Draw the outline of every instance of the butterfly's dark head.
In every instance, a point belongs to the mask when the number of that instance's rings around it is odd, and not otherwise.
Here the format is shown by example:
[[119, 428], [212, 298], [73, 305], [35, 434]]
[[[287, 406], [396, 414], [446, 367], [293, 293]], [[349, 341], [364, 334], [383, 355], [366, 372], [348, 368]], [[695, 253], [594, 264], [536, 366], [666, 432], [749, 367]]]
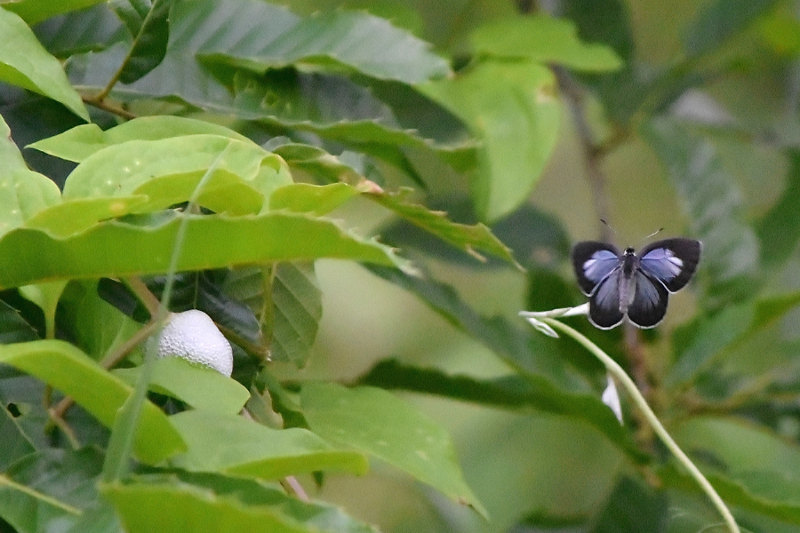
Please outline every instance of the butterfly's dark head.
[[622, 259], [622, 263], [624, 275], [628, 278], [632, 276], [634, 269], [638, 263], [638, 258], [636, 257], [634, 248], [628, 246], [624, 251]]
[[626, 247], [624, 251], [624, 256], [631, 256], [635, 255], [635, 251], [633, 247]]

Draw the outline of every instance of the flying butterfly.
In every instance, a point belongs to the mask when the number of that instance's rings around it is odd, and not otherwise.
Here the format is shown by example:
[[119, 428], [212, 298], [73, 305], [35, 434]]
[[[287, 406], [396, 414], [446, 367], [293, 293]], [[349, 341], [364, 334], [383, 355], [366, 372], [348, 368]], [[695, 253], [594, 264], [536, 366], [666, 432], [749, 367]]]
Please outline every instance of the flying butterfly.
[[578, 242], [572, 250], [572, 260], [577, 279], [582, 292], [589, 297], [589, 320], [599, 329], [610, 329], [616, 327], [626, 318], [639, 328], [652, 328], [659, 324], [665, 316], [669, 295], [683, 288], [693, 276], [700, 258], [702, 246], [699, 241], [685, 238], [672, 238], [651, 243], [641, 250], [638, 256], [633, 248], [627, 247], [622, 254], [612, 245], [594, 241]]

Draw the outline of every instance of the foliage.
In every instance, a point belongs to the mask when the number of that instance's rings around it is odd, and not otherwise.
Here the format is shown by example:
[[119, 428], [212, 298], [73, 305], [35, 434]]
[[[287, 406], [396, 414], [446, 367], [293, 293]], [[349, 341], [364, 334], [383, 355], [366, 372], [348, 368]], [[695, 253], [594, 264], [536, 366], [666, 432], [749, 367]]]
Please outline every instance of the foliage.
[[[531, 11], [526, 2], [292, 1], [289, 8], [261, 0], [21, 0], [0, 6], [0, 154], [0, 468], [0, 528], [21, 531], [464, 531], [694, 531], [718, 527], [721, 518], [679, 463], [659, 445], [639, 410], [623, 395], [623, 424], [600, 399], [606, 380], [602, 366], [574, 342], [542, 336], [517, 316], [517, 310], [574, 306], [582, 301], [568, 268], [569, 242], [608, 231], [601, 218], [639, 237], [660, 226], [704, 241], [703, 255], [692, 298], [674, 296], [667, 321], [654, 332], [596, 332], [584, 319], [567, 319], [628, 369], [661, 421], [748, 531], [793, 532], [800, 523], [800, 430], [797, 320], [800, 181], [796, 79], [798, 23], [790, 3], [710, 0], [664, 30], [651, 5], [634, 19], [620, 0], [559, 2], [560, 12]], [[233, 379], [172, 359], [152, 360], [144, 346], [168, 312], [193, 308], [207, 312], [235, 348]], [[655, 28], [657, 46], [642, 37]]]

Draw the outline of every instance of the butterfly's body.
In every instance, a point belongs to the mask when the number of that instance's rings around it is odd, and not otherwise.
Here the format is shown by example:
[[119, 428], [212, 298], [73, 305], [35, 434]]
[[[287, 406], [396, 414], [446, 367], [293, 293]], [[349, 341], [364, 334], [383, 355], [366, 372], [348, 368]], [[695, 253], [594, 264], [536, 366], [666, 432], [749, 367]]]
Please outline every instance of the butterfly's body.
[[701, 245], [699, 241], [689, 239], [675, 238], [655, 242], [645, 247], [639, 256], [628, 246], [621, 255], [613, 245], [593, 241], [579, 242], [573, 249], [573, 264], [581, 289], [590, 299], [590, 310], [589, 317], [593, 324], [602, 329], [614, 328], [626, 318], [638, 327], [649, 328], [656, 326], [663, 318], [666, 312], [669, 293], [678, 291], [685, 286], [693, 275], [700, 257]]

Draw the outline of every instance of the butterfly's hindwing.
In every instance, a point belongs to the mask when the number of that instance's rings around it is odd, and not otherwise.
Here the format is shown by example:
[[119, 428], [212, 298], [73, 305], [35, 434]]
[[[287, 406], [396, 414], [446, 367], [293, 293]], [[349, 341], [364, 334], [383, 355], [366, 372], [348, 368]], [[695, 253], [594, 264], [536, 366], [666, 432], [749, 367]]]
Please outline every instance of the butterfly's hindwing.
[[600, 281], [595, 288], [590, 297], [589, 317], [591, 322], [597, 327], [603, 329], [610, 329], [618, 325], [624, 318], [624, 314], [620, 307], [620, 284], [625, 282], [621, 269], [617, 269]]
[[635, 292], [634, 297], [627, 309], [628, 319], [636, 325], [642, 328], [650, 328], [656, 326], [665, 317], [668, 301], [668, 292], [664, 284], [648, 275], [644, 270], [639, 270], [634, 273], [632, 282]]

